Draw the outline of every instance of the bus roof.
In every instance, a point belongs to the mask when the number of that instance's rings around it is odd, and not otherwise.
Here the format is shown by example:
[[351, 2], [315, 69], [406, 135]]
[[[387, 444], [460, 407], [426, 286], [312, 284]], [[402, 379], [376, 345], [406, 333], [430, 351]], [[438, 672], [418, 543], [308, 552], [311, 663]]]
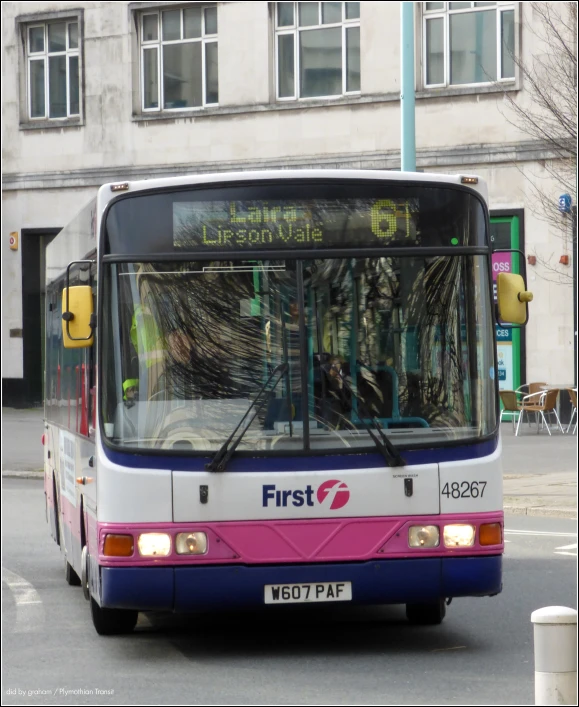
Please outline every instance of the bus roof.
[[258, 182], [264, 180], [378, 180], [397, 182], [431, 183], [464, 186], [479, 194], [487, 203], [488, 193], [486, 182], [475, 175], [469, 174], [446, 174], [426, 172], [409, 172], [380, 170], [320, 169], [269, 169], [265, 170], [207, 173], [143, 180], [106, 183], [99, 188], [97, 197], [92, 199], [67, 225], [47, 248], [47, 284], [61, 275], [70, 261], [82, 259], [97, 248], [96, 234], [99, 218], [107, 204], [120, 194], [133, 193], [139, 191], [236, 182]]
[[[380, 170], [319, 169], [270, 169], [266, 170], [192, 174], [176, 177], [167, 177], [145, 180], [107, 183], [99, 189], [99, 212], [113, 198], [119, 193], [203, 184], [216, 184], [230, 182], [241, 182], [267, 180], [334, 180], [355, 179], [364, 180], [371, 179], [389, 181], [412, 181], [418, 183], [422, 182], [465, 186], [480, 194], [487, 203], [488, 193], [486, 182], [473, 174], [447, 174], [424, 172], [408, 172]], [[465, 183], [464, 179], [472, 180]]]
[[93, 197], [69, 222], [46, 248], [46, 281], [47, 285], [62, 276], [71, 261], [85, 259], [97, 250], [96, 234], [97, 226], [97, 200]]

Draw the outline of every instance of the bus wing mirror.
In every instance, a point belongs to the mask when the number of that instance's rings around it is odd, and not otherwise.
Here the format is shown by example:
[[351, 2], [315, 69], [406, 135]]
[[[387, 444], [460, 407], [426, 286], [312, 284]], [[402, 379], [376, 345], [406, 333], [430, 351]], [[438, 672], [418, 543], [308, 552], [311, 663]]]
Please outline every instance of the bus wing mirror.
[[497, 277], [497, 299], [499, 319], [501, 323], [523, 325], [527, 323], [528, 319], [528, 309], [527, 305], [533, 298], [533, 294], [526, 290], [525, 281], [521, 275], [509, 273], [499, 273]]
[[94, 322], [93, 315], [93, 295], [91, 286], [86, 285], [63, 288], [62, 294], [62, 329], [64, 348], [86, 348], [92, 346], [94, 340], [93, 333]]

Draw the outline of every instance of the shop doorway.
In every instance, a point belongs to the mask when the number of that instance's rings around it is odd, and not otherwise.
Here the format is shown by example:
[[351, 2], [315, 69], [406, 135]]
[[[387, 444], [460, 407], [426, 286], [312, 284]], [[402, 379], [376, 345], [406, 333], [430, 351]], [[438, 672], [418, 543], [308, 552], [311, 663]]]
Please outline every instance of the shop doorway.
[[[504, 328], [496, 325], [497, 341], [498, 377], [500, 390], [515, 390], [526, 381], [525, 350], [525, 327]], [[492, 212], [490, 222], [492, 251], [500, 249], [517, 249], [524, 252], [523, 223], [523, 214], [521, 210], [517, 212]], [[512, 253], [497, 253], [492, 255], [494, 299], [496, 303], [496, 278], [499, 272], [512, 272], [519, 275], [522, 268], [519, 255]]]
[[22, 253], [22, 290], [23, 382], [22, 389], [23, 403], [32, 406], [43, 405], [43, 391], [45, 344], [45, 294], [46, 290], [45, 277], [45, 262], [46, 248], [61, 229], [23, 229], [21, 233]]

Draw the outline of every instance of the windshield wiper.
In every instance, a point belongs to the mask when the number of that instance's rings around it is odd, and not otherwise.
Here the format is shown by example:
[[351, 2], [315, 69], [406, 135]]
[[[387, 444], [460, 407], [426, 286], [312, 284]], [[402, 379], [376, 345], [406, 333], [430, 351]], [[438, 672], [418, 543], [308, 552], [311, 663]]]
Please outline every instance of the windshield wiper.
[[[360, 421], [367, 431], [384, 458], [388, 466], [393, 467], [405, 466], [406, 462], [384, 432], [377, 419], [370, 411], [364, 399], [354, 392], [352, 387], [340, 372], [340, 376], [346, 389], [359, 404], [359, 410], [361, 414], [359, 416]], [[363, 411], [364, 409], [373, 425], [374, 429], [378, 432], [380, 439], [373, 433], [370, 427], [363, 418]]]
[[[218, 451], [210, 462], [205, 465], [205, 469], [209, 471], [224, 471], [228, 462], [247, 431], [263, 407], [268, 398], [266, 393], [272, 393], [289, 368], [287, 363], [282, 363], [277, 366], [257, 393], [255, 398], [231, 434]], [[233, 444], [229, 446], [239, 429], [247, 418], [250, 413], [256, 406], [258, 402], [260, 402], [249, 422], [241, 432]], [[269, 384], [277, 374], [279, 377], [272, 386], [271, 390], [267, 390]]]

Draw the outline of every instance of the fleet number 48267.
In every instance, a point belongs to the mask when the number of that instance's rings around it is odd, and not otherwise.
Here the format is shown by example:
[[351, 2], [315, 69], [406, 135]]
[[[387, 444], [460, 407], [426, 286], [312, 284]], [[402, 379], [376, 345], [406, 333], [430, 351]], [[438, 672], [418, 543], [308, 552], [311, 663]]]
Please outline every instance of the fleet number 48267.
[[447, 498], [451, 497], [455, 499], [462, 498], [482, 498], [487, 482], [485, 481], [464, 481], [462, 482], [458, 482], [446, 483], [441, 492], [441, 495], [445, 495]]

